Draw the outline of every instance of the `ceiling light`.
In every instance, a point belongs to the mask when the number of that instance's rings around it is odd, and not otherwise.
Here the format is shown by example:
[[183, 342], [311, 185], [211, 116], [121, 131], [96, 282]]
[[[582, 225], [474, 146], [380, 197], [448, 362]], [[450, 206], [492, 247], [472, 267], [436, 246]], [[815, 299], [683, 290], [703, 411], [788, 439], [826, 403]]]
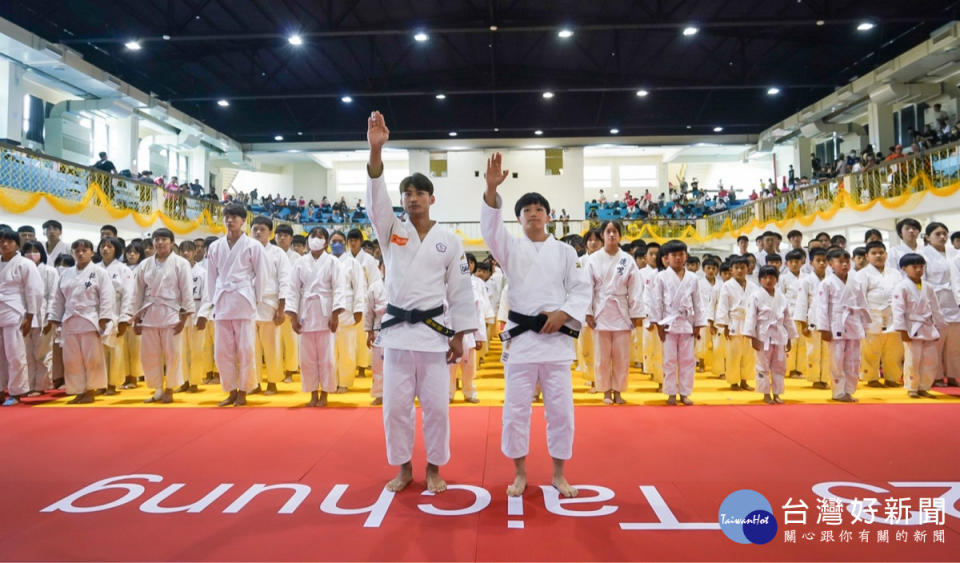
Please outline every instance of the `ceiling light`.
[[817, 26], [823, 26], [825, 23], [825, 21], [823, 20], [817, 20], [816, 23]]
[[873, 29], [875, 26], [875, 24], [868, 22], [863, 22], [858, 25], [856, 29], [859, 31], [867, 31]]
[[452, 131], [447, 134], [451, 137], [455, 137], [457, 136], [457, 132], [453, 131]]
[[296, 34], [289, 36], [288, 41], [291, 45], [298, 46], [302, 45], [303, 41], [301, 36], [297, 34]]
[[126, 49], [134, 51], [138, 51], [142, 48], [140, 43], [136, 40], [130, 40], [124, 44]]
[[281, 135], [276, 135], [274, 138], [275, 141], [283, 141], [284, 137]]
[[217, 101], [217, 105], [221, 107], [228, 107], [230, 104], [228, 100], [224, 99], [221, 99]]
[[566, 39], [571, 37], [575, 34], [572, 30], [565, 28], [560, 30], [557, 34], [559, 38]]
[[352, 103], [353, 100], [352, 97], [348, 96], [342, 96], [341, 99], [342, 102], [347, 104]]
[[165, 35], [162, 35], [162, 39], [165, 40], [170, 40], [171, 38], [171, 36], [167, 34], [163, 34]]
[[446, 98], [445, 94], [439, 93], [441, 94], [438, 94], [434, 97], [438, 100], [442, 100], [446, 99]]
[[499, 132], [499, 128], [494, 128], [494, 132]]
[[539, 130], [534, 131], [534, 134], [539, 136], [542, 135], [543, 135], [543, 131], [538, 129]]
[[717, 126], [713, 128], [713, 131], [718, 133], [723, 131], [723, 127], [719, 126]]
[[683, 29], [682, 34], [685, 36], [692, 36], [698, 33], [699, 29], [697, 27], [693, 26], [688, 26]]
[[425, 33], [421, 31], [422, 32], [418, 32], [414, 35], [414, 39], [418, 42], [424, 42], [428, 40], [429, 36]]
[[648, 91], [644, 89], [641, 89], [636, 92], [636, 96], [641, 97], [646, 97], [649, 93]]
[[298, 136], [302, 136], [303, 134], [303, 132], [302, 131], [298, 131], [297, 134]]
[[780, 89], [776, 87], [770, 87], [767, 91], [768, 96], [769, 95], [776, 95], [780, 93]]
[[545, 99], [552, 99], [554, 96], [553, 92], [549, 91], [545, 91], [547, 92], [543, 92], [542, 97]]
[[615, 128], [611, 128], [613, 129], [610, 129], [610, 134], [615, 134], [613, 135], [619, 134], [619, 129]]
[[489, 28], [490, 31], [496, 31], [498, 30], [498, 26], [496, 25], [490, 25]]

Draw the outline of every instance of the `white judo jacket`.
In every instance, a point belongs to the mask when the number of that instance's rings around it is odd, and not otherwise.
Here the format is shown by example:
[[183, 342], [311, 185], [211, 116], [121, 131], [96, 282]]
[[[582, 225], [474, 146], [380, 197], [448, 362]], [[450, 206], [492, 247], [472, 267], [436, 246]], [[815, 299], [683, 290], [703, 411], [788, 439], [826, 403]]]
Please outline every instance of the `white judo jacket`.
[[640, 319], [643, 308], [640, 298], [643, 284], [640, 273], [633, 258], [621, 249], [612, 256], [602, 249], [584, 259], [587, 275], [592, 285], [592, 300], [587, 313], [594, 316], [598, 330], [613, 331], [632, 330], [634, 318]]
[[287, 298], [290, 288], [290, 274], [291, 268], [289, 259], [284, 251], [275, 245], [269, 243], [263, 246], [263, 259], [265, 263], [266, 273], [262, 286], [262, 297], [257, 306], [257, 321], [264, 322], [272, 322], [276, 311], [279, 306], [279, 300]]
[[849, 274], [846, 283], [835, 274], [831, 273], [827, 275], [820, 284], [814, 304], [811, 325], [815, 325], [818, 331], [828, 331], [834, 339], [856, 340], [865, 338], [867, 327], [872, 323], [864, 293], [854, 277]]
[[796, 305], [794, 309], [794, 320], [801, 322], [807, 323], [809, 330], [817, 330], [813, 313], [814, 307], [819, 289], [822, 280], [816, 274], [811, 272], [802, 276], [796, 299]]
[[946, 322], [939, 307], [934, 289], [927, 283], [922, 283], [920, 288], [904, 275], [893, 291], [892, 306], [893, 329], [897, 331], [906, 331], [910, 339], [927, 340], [936, 340], [940, 338], [939, 328], [945, 327]]
[[20, 324], [27, 313], [36, 317], [40, 312], [40, 307], [43, 297], [43, 288], [39, 272], [33, 261], [24, 257], [18, 251], [11, 259], [0, 267], [0, 306], [8, 310], [7, 314], [0, 313], [0, 319], [8, 319], [10, 323], [4, 322], [2, 326], [15, 326]]
[[[401, 220], [395, 215], [382, 173], [379, 178], [367, 178], [368, 215], [380, 244], [386, 271], [385, 285], [388, 303], [405, 310], [431, 310], [442, 306], [445, 298], [449, 306], [450, 329], [457, 333], [478, 330], [469, 268], [460, 238], [455, 233], [435, 223], [422, 240], [413, 224]], [[402, 322], [381, 330], [382, 348], [432, 352], [447, 352], [450, 348], [448, 338], [425, 324]], [[438, 323], [445, 322], [442, 313], [432, 319]], [[393, 317], [386, 313], [383, 320]]]
[[[584, 270], [579, 267], [576, 252], [572, 247], [549, 236], [543, 243], [535, 243], [526, 237], [512, 237], [505, 227], [502, 216], [502, 198], [497, 194], [496, 209], [481, 199], [481, 233], [492, 254], [504, 270], [509, 288], [508, 294], [509, 310], [528, 316], [536, 316], [549, 311], [563, 310], [572, 319], [565, 324], [571, 329], [580, 330], [592, 298], [592, 286]], [[503, 362], [509, 363], [572, 362], [576, 356], [574, 339], [563, 333], [542, 334], [532, 331], [526, 331], [504, 343]], [[505, 329], [511, 330], [517, 324], [508, 320]]]
[[330, 255], [338, 260], [346, 282], [345, 293], [345, 309], [340, 316], [340, 326], [348, 326], [355, 324], [354, 313], [362, 313], [365, 309], [366, 287], [366, 275], [360, 262], [351, 255], [348, 249], [338, 257]]
[[953, 267], [953, 262], [946, 253], [942, 254], [931, 245], [923, 247], [922, 254], [926, 261], [923, 279], [925, 284], [929, 284], [935, 292], [940, 309], [944, 318], [947, 323], [960, 323], [960, 307], [955, 295], [956, 288], [960, 279]]
[[730, 336], [743, 335], [747, 303], [751, 293], [756, 287], [748, 280], [743, 287], [732, 277], [721, 285], [717, 299], [715, 324], [727, 328]]
[[257, 305], [262, 300], [264, 280], [267, 275], [266, 261], [263, 256], [263, 245], [245, 234], [241, 234], [237, 241], [230, 247], [225, 236], [213, 243], [207, 253], [205, 260], [207, 264], [206, 301], [211, 306], [203, 308], [212, 311], [217, 321], [234, 320], [255, 320]]
[[685, 272], [682, 278], [671, 268], [666, 268], [653, 277], [652, 282], [645, 292], [645, 304], [648, 322], [664, 327], [667, 334], [693, 334], [694, 328], [706, 326], [707, 318], [700, 292], [700, 278], [691, 272]]
[[182, 312], [187, 316], [195, 313], [191, 267], [187, 260], [171, 252], [163, 262], [158, 261], [155, 255], [148, 258], [141, 263], [134, 276], [134, 305], [135, 315], [140, 319], [142, 327], [167, 328], [178, 324]]
[[[91, 262], [80, 271], [76, 265], [64, 270], [60, 278], [58, 288], [52, 309], [49, 313], [48, 320], [65, 324], [69, 320], [75, 317], [89, 322], [90, 326], [85, 328], [99, 332], [99, 319], [115, 320], [115, 291], [106, 270]], [[64, 332], [71, 332], [65, 327]]]
[[331, 254], [321, 253], [316, 260], [310, 252], [297, 259], [290, 274], [289, 293], [285, 303], [285, 311], [294, 313], [300, 321], [302, 332], [328, 331], [330, 317], [333, 311], [347, 308], [347, 280], [341, 262]]
[[873, 264], [869, 264], [859, 271], [856, 280], [865, 296], [870, 317], [870, 322], [866, 333], [875, 334], [895, 332], [893, 325], [892, 300], [894, 291], [903, 278], [902, 272], [885, 266], [884, 271], [879, 271]]
[[34, 316], [33, 328], [42, 328], [47, 318], [48, 312], [52, 309], [59, 281], [60, 275], [56, 268], [41, 262], [37, 267], [42, 286], [42, 293], [40, 296], [40, 302], [38, 306], [38, 314]]
[[760, 340], [764, 350], [768, 350], [771, 345], [784, 346], [791, 340], [799, 336], [789, 310], [789, 302], [785, 295], [779, 288], [775, 289], [773, 297], [762, 287], [758, 290], [753, 291], [747, 300], [746, 313], [743, 325], [743, 335]]
[[115, 293], [115, 319], [110, 324], [104, 334], [104, 344], [111, 347], [119, 346], [118, 331], [119, 323], [130, 323], [134, 314], [134, 272], [124, 263], [115, 258], [105, 269], [111, 280]]

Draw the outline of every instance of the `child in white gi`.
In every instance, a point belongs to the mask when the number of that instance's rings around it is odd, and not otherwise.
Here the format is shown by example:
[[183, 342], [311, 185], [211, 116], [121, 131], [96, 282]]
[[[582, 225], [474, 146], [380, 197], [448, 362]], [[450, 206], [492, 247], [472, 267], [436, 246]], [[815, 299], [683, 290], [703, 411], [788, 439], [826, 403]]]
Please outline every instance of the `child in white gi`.
[[730, 263], [725, 260], [718, 268], [719, 279], [712, 289], [711, 308], [708, 312], [708, 319], [714, 346], [713, 362], [711, 371], [714, 376], [721, 379], [725, 378], [726, 364], [728, 346], [728, 338], [725, 333], [725, 329], [717, 324], [717, 317], [720, 292], [723, 286], [732, 276]]
[[184, 385], [178, 390], [184, 392], [197, 393], [207, 370], [208, 359], [212, 351], [206, 344], [206, 320], [205, 315], [210, 314], [203, 311], [203, 299], [206, 276], [206, 270], [202, 265], [196, 262], [197, 246], [193, 241], [182, 241], [179, 247], [181, 256], [188, 261], [191, 267], [192, 295], [196, 315], [188, 321], [184, 330], [183, 364], [184, 368]]
[[953, 257], [948, 254], [947, 246], [949, 231], [944, 223], [932, 222], [925, 227], [926, 243], [921, 253], [926, 261], [924, 272], [924, 282], [933, 288], [943, 317], [946, 324], [939, 328], [938, 351], [940, 358], [940, 368], [932, 387], [960, 386], [960, 309], [956, 296], [960, 282], [960, 277], [954, 267]]
[[52, 383], [50, 371], [46, 362], [47, 357], [52, 351], [53, 335], [42, 333], [47, 314], [52, 307], [56, 292], [59, 279], [59, 274], [54, 267], [47, 265], [46, 255], [42, 243], [38, 241], [30, 241], [23, 244], [22, 255], [33, 262], [37, 267], [41, 279], [42, 291], [38, 314], [34, 316], [32, 328], [26, 338], [28, 372], [30, 380], [30, 391], [27, 396], [39, 396], [49, 389]]
[[106, 388], [107, 378], [104, 354], [101, 336], [115, 316], [114, 288], [105, 269], [92, 263], [94, 251], [93, 244], [85, 239], [78, 239], [71, 245], [76, 266], [65, 269], [61, 275], [54, 305], [48, 316], [48, 322], [44, 329], [47, 334], [57, 326], [61, 326], [64, 372], [67, 394], [77, 395], [68, 404], [84, 404], [94, 402], [94, 390]]
[[32, 261], [20, 255], [20, 236], [14, 231], [4, 228], [0, 233], [0, 398], [4, 399], [3, 406], [11, 406], [19, 403], [19, 398], [30, 390], [27, 355], [28, 351], [23, 338], [30, 333], [34, 316], [39, 313], [43, 288], [39, 273]]
[[449, 366], [450, 374], [450, 402], [454, 400], [459, 372], [461, 384], [461, 392], [465, 402], [474, 404], [479, 403], [475, 382], [477, 363], [477, 352], [483, 348], [483, 343], [487, 340], [486, 325], [486, 312], [490, 309], [485, 285], [476, 276], [470, 276], [471, 286], [473, 291], [478, 330], [474, 333], [469, 333], [464, 336], [464, 346], [463, 355]]
[[[871, 320], [861, 350], [861, 378], [870, 387], [899, 387], [902, 375], [904, 350], [900, 335], [894, 327], [892, 313], [892, 299], [896, 288], [903, 278], [901, 270], [887, 267], [887, 257], [884, 244], [879, 241], [872, 241], [866, 244], [867, 265], [857, 274], [857, 281], [865, 296]], [[880, 378], [882, 370], [883, 384]]]
[[194, 308], [192, 274], [189, 262], [172, 251], [175, 245], [173, 232], [168, 229], [162, 228], [153, 232], [152, 239], [155, 249], [154, 255], [143, 261], [134, 276], [134, 332], [141, 336], [141, 358], [147, 387], [154, 390], [154, 395], [144, 402], [150, 403], [157, 402], [172, 403], [173, 390], [182, 386], [184, 381], [183, 360], [183, 331], [189, 317], [195, 313]]
[[663, 390], [667, 397], [667, 405], [677, 405], [677, 393], [683, 405], [694, 405], [689, 397], [693, 389], [696, 362], [694, 346], [694, 339], [699, 337], [700, 329], [707, 324], [700, 294], [699, 276], [686, 271], [687, 247], [682, 241], [670, 240], [661, 247], [660, 254], [666, 268], [658, 273], [644, 295], [647, 319], [656, 331], [663, 346]]
[[832, 272], [828, 274], [820, 285], [814, 305], [813, 321], [823, 341], [830, 344], [830, 370], [833, 386], [833, 400], [841, 402], [857, 402], [853, 395], [856, 391], [860, 370], [860, 342], [866, 335], [865, 329], [871, 322], [865, 297], [860, 287], [850, 275], [851, 261], [849, 253], [839, 247], [828, 251], [827, 256]]
[[306, 407], [323, 407], [327, 405], [328, 392], [336, 389], [337, 384], [334, 363], [334, 334], [338, 331], [340, 313], [345, 310], [347, 281], [339, 261], [325, 252], [328, 236], [327, 230], [321, 227], [314, 227], [308, 238], [309, 253], [299, 258], [295, 263], [290, 277], [289, 298], [285, 302], [285, 308], [295, 334], [300, 334], [301, 390], [312, 395]]
[[784, 380], [786, 369], [786, 355], [791, 347], [791, 339], [796, 338], [797, 332], [789, 312], [789, 305], [785, 296], [778, 286], [779, 270], [774, 266], [763, 266], [758, 275], [761, 289], [753, 292], [747, 302], [744, 324], [744, 334], [751, 339], [752, 347], [756, 352], [756, 389], [763, 394], [764, 402], [768, 404], [784, 404], [780, 396], [784, 391]]
[[715, 324], [722, 329], [726, 342], [725, 369], [724, 375], [731, 390], [754, 390], [748, 383], [748, 379], [755, 367], [753, 349], [743, 331], [743, 324], [746, 313], [746, 306], [750, 293], [757, 287], [747, 280], [748, 260], [741, 256], [735, 256], [729, 261], [731, 274], [731, 278], [722, 285], [718, 294]]
[[[446, 490], [446, 483], [439, 477], [439, 466], [449, 462], [449, 373], [447, 365], [463, 354], [463, 336], [477, 329], [469, 270], [459, 237], [430, 219], [429, 208], [435, 201], [432, 182], [423, 174], [415, 174], [401, 181], [400, 190], [408, 221], [401, 221], [394, 213], [383, 176], [382, 149], [390, 135], [381, 113], [373, 112], [368, 120], [368, 142], [370, 146], [367, 189], [368, 214], [380, 245], [386, 271], [387, 310], [381, 323], [381, 337], [384, 349], [384, 376], [383, 413], [388, 463], [401, 466], [398, 475], [385, 485], [389, 491], [400, 491], [412, 481], [412, 458], [415, 430], [415, 398], [419, 398], [423, 419], [423, 431], [427, 457], [426, 479], [427, 489], [435, 493]], [[443, 298], [447, 300], [452, 327], [443, 326]]]
[[[386, 311], [387, 302], [386, 291], [383, 279], [384, 273], [382, 259], [379, 263], [380, 277], [374, 280], [367, 288], [366, 309], [363, 319], [365, 331], [367, 335], [366, 346], [370, 350], [372, 383], [370, 393], [373, 398], [371, 405], [376, 406], [382, 404], [383, 390], [383, 351], [380, 338], [380, 326], [382, 318]], [[487, 291], [480, 278], [476, 278], [485, 292]]]
[[935, 292], [931, 286], [922, 280], [926, 261], [922, 255], [914, 253], [906, 253], [900, 259], [898, 265], [904, 276], [894, 290], [892, 302], [893, 325], [904, 343], [904, 383], [910, 397], [915, 398], [923, 397], [935, 398], [929, 391], [934, 379], [939, 372], [939, 360], [936, 341], [940, 336], [939, 327], [944, 326], [946, 322], [941, 313]]
[[796, 320], [800, 326], [800, 331], [807, 342], [807, 362], [805, 372], [806, 378], [813, 383], [813, 388], [824, 389], [828, 388], [830, 380], [829, 373], [830, 365], [829, 344], [822, 339], [814, 318], [813, 312], [820, 285], [825, 277], [827, 269], [826, 250], [816, 245], [810, 249], [810, 272], [802, 275], [795, 310]]
[[481, 232], [492, 254], [503, 267], [509, 286], [509, 309], [507, 329], [500, 337], [504, 342], [503, 359], [506, 385], [503, 414], [502, 452], [514, 461], [515, 480], [507, 489], [507, 496], [521, 496], [527, 484], [525, 459], [529, 451], [529, 428], [532, 400], [538, 382], [543, 394], [548, 450], [553, 462], [553, 486], [565, 497], [575, 497], [579, 493], [568, 482], [564, 474], [564, 462], [572, 456], [574, 417], [570, 366], [576, 355], [574, 342], [591, 300], [591, 285], [582, 268], [578, 267], [576, 251], [548, 235], [545, 228], [549, 218], [549, 203], [538, 193], [527, 193], [516, 202], [513, 212], [523, 228], [523, 237], [512, 237], [505, 228], [501, 212], [502, 200], [496, 189], [508, 177], [508, 171], [502, 169], [502, 156], [497, 152], [487, 161], [486, 188], [481, 206]]
[[257, 306], [255, 364], [258, 372], [257, 385], [253, 392], [259, 392], [261, 380], [266, 376], [267, 384], [265, 395], [277, 394], [277, 384], [284, 379], [281, 349], [281, 326], [284, 320], [285, 298], [289, 292], [290, 276], [290, 265], [289, 258], [279, 246], [270, 243], [273, 226], [273, 220], [264, 216], [256, 216], [251, 225], [251, 236], [263, 246], [262, 256], [265, 264], [266, 273], [263, 284], [263, 294]]
[[109, 396], [118, 394], [117, 387], [124, 383], [124, 377], [128, 371], [125, 344], [125, 335], [134, 313], [133, 304], [134, 283], [133, 274], [129, 267], [121, 261], [124, 249], [122, 242], [118, 239], [111, 237], [101, 239], [98, 249], [101, 259], [100, 265], [107, 271], [115, 290], [115, 307], [116, 321], [109, 326], [104, 337], [105, 355], [108, 373], [108, 383], [104, 394]]
[[[797, 297], [801, 288], [801, 269], [806, 261], [806, 254], [804, 250], [795, 248], [785, 254], [786, 264], [781, 270], [778, 282], [778, 286], [787, 302], [791, 317], [794, 321], [796, 335], [791, 341], [791, 345], [786, 357], [786, 375], [792, 377], [802, 377], [806, 364], [806, 339], [799, 330], [796, 320]], [[791, 231], [796, 238], [797, 233]]]
[[649, 312], [646, 306], [646, 294], [651, 288], [653, 280], [659, 271], [658, 260], [660, 252], [660, 243], [651, 242], [646, 245], [646, 267], [639, 271], [643, 282], [640, 299], [643, 304], [641, 312], [644, 339], [642, 345], [644, 372], [649, 373], [651, 377], [658, 385], [657, 392], [662, 391], [664, 371], [663, 364], [663, 346], [656, 329], [650, 323]]
[[604, 404], [626, 404], [621, 395], [627, 388], [632, 328], [641, 325], [642, 304], [640, 297], [643, 283], [633, 258], [618, 247], [623, 227], [616, 221], [605, 221], [600, 228], [604, 243], [603, 249], [592, 254], [586, 261], [586, 270], [592, 286], [592, 300], [586, 316], [586, 324], [594, 330], [596, 365], [596, 388], [604, 394]]
[[[714, 344], [716, 300], [718, 296], [718, 289], [722, 282], [718, 276], [720, 263], [718, 258], [712, 257], [705, 257], [702, 263], [703, 276], [700, 280], [700, 285], [702, 305], [707, 322], [706, 330], [701, 331], [698, 341], [698, 351], [700, 358], [702, 371], [709, 371], [714, 370], [716, 350]], [[716, 370], [712, 374], [717, 375]]]

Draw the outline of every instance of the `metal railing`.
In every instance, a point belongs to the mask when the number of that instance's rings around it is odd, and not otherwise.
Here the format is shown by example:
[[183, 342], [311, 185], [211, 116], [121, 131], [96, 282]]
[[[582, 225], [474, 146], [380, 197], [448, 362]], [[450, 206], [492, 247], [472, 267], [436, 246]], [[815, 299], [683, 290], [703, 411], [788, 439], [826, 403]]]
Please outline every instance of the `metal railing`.
[[921, 192], [927, 187], [921, 182], [912, 181], [923, 173], [933, 184], [941, 187], [960, 181], [960, 141], [930, 149], [898, 159], [883, 162], [851, 176], [847, 190], [854, 201], [858, 204], [864, 204], [882, 198], [896, 197], [908, 192]]

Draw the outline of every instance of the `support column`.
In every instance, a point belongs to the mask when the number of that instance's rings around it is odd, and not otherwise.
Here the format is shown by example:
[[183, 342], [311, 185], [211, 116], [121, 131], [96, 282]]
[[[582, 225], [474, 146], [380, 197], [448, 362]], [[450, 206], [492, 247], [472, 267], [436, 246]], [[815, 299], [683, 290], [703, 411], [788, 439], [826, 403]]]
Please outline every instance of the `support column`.
[[793, 146], [794, 160], [797, 164], [796, 174], [797, 180], [804, 175], [811, 179], [813, 173], [812, 166], [812, 161], [811, 154], [813, 149], [813, 145], [810, 139], [802, 136], [797, 138]]
[[110, 131], [109, 159], [114, 163], [118, 170], [128, 169], [134, 172], [140, 171], [137, 160], [139, 145], [139, 120], [135, 115], [125, 118], [113, 119], [109, 121]]
[[0, 60], [0, 139], [8, 139], [23, 144], [23, 97], [25, 93], [23, 85], [24, 68], [8, 60]]
[[893, 123], [893, 112], [891, 104], [885, 104], [870, 102], [868, 105], [868, 129], [869, 141], [872, 145], [875, 151], [887, 152], [887, 148], [895, 144], [895, 133]]

